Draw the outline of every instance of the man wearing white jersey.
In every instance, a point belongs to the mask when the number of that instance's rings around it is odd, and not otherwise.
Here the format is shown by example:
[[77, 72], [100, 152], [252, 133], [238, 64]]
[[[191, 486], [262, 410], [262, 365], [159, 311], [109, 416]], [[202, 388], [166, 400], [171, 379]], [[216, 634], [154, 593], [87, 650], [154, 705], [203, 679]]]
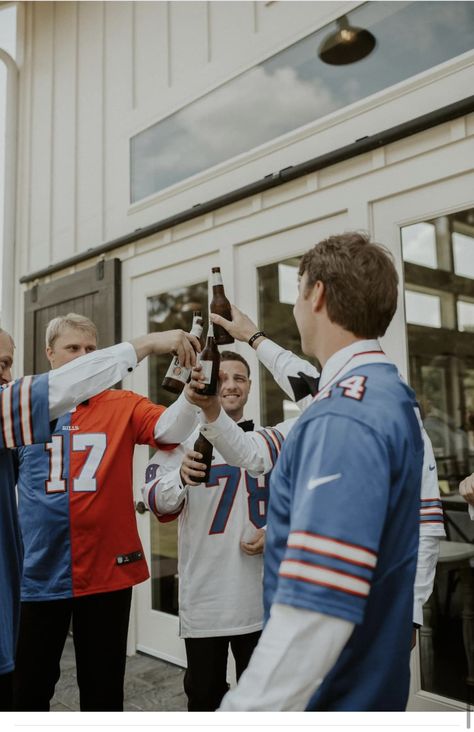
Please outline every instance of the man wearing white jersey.
[[[158, 450], [148, 464], [143, 499], [161, 522], [179, 517], [179, 535], [178, 550], [180, 635], [186, 641], [187, 669], [184, 680], [189, 711], [214, 711], [228, 688], [226, 674], [229, 645], [235, 659], [238, 678], [246, 667], [260, 635], [263, 622], [262, 587], [262, 549], [268, 491], [266, 477], [253, 477], [247, 471], [227, 464], [215, 449], [208, 483], [202, 484], [201, 455], [192, 449], [199, 432], [196, 412], [196, 429], [191, 437], [172, 452]], [[221, 355], [219, 402], [238, 431], [253, 429], [253, 423], [241, 422], [251, 383], [248, 363], [238, 354], [225, 350]], [[273, 437], [277, 446], [282, 439], [275, 433]]]

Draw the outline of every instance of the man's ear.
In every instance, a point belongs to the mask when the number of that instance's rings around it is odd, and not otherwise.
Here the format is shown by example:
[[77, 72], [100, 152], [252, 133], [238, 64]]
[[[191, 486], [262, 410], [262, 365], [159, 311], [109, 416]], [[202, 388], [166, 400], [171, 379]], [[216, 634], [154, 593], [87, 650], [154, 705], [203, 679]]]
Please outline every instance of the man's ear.
[[325, 303], [325, 286], [323, 282], [318, 280], [315, 284], [312, 291], [311, 296], [312, 309], [315, 313], [320, 311], [324, 307]]
[[52, 365], [53, 349], [49, 346], [47, 346], [45, 350], [46, 358], [47, 358], [50, 365]]

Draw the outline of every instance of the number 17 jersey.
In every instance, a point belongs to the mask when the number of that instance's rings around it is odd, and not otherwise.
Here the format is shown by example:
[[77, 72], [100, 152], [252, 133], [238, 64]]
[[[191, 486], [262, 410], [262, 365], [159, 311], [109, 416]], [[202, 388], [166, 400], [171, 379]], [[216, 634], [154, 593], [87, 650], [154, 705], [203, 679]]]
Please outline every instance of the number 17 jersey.
[[18, 487], [20, 524], [24, 547], [24, 564], [22, 586], [22, 601], [40, 601], [60, 599], [122, 589], [146, 580], [149, 575], [136, 524], [132, 483], [133, 452], [136, 444], [157, 445], [154, 435], [155, 425], [165, 408], [127, 390], [107, 390], [89, 400], [58, 420], [50, 442], [20, 449]]

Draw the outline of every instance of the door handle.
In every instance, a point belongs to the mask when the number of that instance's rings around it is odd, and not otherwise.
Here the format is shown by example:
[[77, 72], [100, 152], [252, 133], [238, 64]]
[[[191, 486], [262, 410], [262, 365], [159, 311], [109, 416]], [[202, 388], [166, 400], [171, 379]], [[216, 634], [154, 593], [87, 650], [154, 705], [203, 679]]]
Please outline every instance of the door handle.
[[141, 514], [145, 514], [149, 509], [143, 501], [138, 501], [140, 502], [135, 502], [135, 509], [137, 513]]

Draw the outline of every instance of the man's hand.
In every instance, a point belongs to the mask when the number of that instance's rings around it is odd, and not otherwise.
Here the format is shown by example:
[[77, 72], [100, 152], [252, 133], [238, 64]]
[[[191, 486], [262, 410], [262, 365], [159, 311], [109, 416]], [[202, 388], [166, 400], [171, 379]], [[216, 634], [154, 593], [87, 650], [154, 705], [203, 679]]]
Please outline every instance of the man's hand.
[[241, 550], [248, 555], [252, 556], [257, 555], [263, 553], [265, 542], [265, 537], [266, 533], [264, 529], [256, 529], [254, 537], [248, 542], [242, 541], [240, 543]]
[[[259, 329], [257, 325], [245, 314], [234, 305], [231, 305], [232, 321], [227, 320], [221, 316], [213, 313], [210, 316], [213, 322], [225, 328], [231, 336], [232, 336], [237, 340], [247, 342]], [[255, 343], [259, 343], [259, 339], [255, 342]]]
[[180, 475], [183, 485], [188, 485], [195, 486], [201, 484], [205, 475], [206, 465], [198, 461], [203, 458], [201, 453], [194, 451], [187, 451], [183, 459], [180, 470]]
[[194, 367], [191, 374], [191, 381], [186, 385], [184, 390], [185, 396], [188, 401], [201, 409], [205, 417], [207, 422], [212, 422], [216, 420], [220, 413], [221, 409], [220, 401], [218, 396], [202, 396], [199, 392], [204, 386], [202, 370], [202, 366], [198, 363]]
[[196, 353], [200, 353], [201, 349], [199, 340], [194, 336], [180, 329], [165, 331], [145, 335], [131, 341], [136, 351], [138, 361], [152, 354], [157, 355], [172, 353], [178, 357], [180, 365], [191, 369], [196, 363]]
[[471, 475], [467, 477], [460, 483], [459, 487], [459, 491], [460, 495], [464, 498], [467, 503], [474, 506], [474, 472]]

